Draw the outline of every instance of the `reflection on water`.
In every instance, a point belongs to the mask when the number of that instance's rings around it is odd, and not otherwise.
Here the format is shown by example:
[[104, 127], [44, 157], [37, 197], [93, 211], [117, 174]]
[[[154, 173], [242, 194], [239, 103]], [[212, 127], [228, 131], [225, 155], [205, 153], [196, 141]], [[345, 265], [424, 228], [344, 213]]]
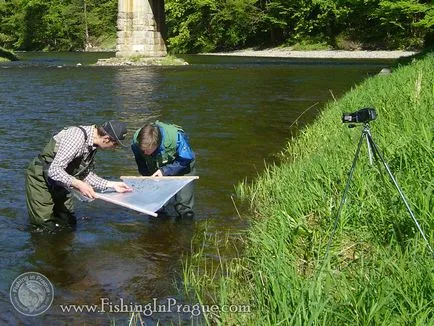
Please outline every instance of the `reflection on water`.
[[120, 118], [128, 124], [128, 128], [133, 132], [145, 124], [146, 120], [160, 116], [161, 110], [159, 100], [159, 96], [163, 96], [164, 92], [159, 92], [163, 78], [158, 68], [149, 67], [145, 70], [140, 70], [136, 68], [132, 68], [118, 69], [115, 73], [114, 83], [116, 84], [115, 97], [117, 106], [121, 111]]
[[[126, 321], [129, 314], [66, 313], [61, 311], [59, 304], [98, 304], [102, 298], [144, 303], [154, 300], [163, 301], [168, 298], [184, 299], [175, 286], [180, 279], [182, 257], [189, 253], [191, 239], [207, 223], [209, 232], [238, 232], [247, 224], [238, 217], [231, 200], [234, 185], [246, 178], [251, 179], [263, 170], [265, 161], [270, 162], [291, 135], [289, 125], [310, 106], [315, 106], [299, 119], [300, 126], [311, 121], [324, 102], [331, 100], [330, 90], [337, 97], [370, 74], [378, 72], [385, 64], [377, 62], [322, 62], [273, 59], [190, 57], [197, 64], [180, 67], [93, 67], [75, 64], [93, 61], [96, 54], [61, 54], [57, 57], [45, 54], [27, 54], [28, 61], [17, 64], [0, 64], [0, 108], [2, 116], [0, 123], [0, 177], [2, 181], [0, 209], [0, 299], [0, 324], [44, 325], [73, 323], [108, 324], [111, 319]], [[98, 200], [87, 204], [77, 203], [78, 222], [77, 231], [48, 237], [29, 233], [24, 194], [24, 169], [32, 158], [39, 153], [53, 133], [68, 125], [102, 123], [108, 119], [119, 119], [128, 123], [129, 136], [149, 118], [157, 116], [161, 120], [183, 126], [197, 155], [196, 212], [197, 217], [192, 221], [153, 218]], [[29, 270], [45, 274], [52, 282], [56, 292], [53, 307], [40, 317], [26, 317], [15, 311], [9, 301], [9, 286], [18, 275]], [[114, 151], [102, 151], [97, 154], [97, 174], [114, 180], [123, 175], [138, 175], [132, 153], [128, 148]], [[189, 316], [169, 315], [163, 317], [166, 322], [181, 320], [190, 325]], [[147, 324], [155, 324], [160, 315], [146, 318]]]

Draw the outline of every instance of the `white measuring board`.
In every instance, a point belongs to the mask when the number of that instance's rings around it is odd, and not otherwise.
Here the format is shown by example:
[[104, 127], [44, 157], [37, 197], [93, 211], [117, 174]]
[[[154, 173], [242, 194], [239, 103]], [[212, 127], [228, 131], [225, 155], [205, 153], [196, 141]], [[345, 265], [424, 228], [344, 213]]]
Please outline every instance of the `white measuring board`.
[[185, 186], [194, 180], [200, 178], [197, 176], [177, 176], [155, 177], [144, 177], [122, 176], [121, 178], [123, 182], [133, 188], [133, 192], [118, 193], [114, 191], [97, 193], [97, 198], [118, 205], [152, 216], [157, 216], [156, 210], [157, 211], [171, 198]]

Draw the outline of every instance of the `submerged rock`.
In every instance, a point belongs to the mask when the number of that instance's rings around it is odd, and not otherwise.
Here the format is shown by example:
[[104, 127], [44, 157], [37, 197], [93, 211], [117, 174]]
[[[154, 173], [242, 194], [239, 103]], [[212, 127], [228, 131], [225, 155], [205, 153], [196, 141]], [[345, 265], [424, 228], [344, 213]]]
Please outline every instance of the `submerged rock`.
[[379, 75], [387, 75], [391, 74], [391, 69], [387, 68], [382, 68], [380, 72], [379, 71]]

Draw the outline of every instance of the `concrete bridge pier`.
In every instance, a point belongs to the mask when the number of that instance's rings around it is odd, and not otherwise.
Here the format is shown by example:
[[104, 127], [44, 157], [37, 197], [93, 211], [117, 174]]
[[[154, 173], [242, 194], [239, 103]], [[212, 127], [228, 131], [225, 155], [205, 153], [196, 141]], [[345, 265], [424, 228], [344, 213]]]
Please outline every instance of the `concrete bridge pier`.
[[149, 57], [162, 57], [167, 55], [166, 47], [163, 37], [165, 30], [164, 0], [119, 0], [118, 6], [117, 35], [117, 46], [116, 57], [123, 57], [140, 56]]

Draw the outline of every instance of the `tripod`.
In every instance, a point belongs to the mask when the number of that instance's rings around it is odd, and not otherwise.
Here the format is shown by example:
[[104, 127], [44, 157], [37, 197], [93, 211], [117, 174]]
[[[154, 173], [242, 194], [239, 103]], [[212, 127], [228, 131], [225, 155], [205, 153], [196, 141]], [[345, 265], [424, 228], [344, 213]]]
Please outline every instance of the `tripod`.
[[[373, 161], [373, 156], [376, 160], [379, 157], [388, 174], [399, 194], [406, 207], [406, 208], [426, 243], [432, 255], [434, 255], [434, 252], [427, 239], [419, 223], [415, 217], [404, 195], [390, 169], [384, 159], [378, 147], [374, 141], [370, 132], [370, 128], [369, 123], [365, 122], [363, 128], [361, 136], [359, 140], [357, 149], [352, 164], [346, 184], [345, 188], [337, 213], [333, 228], [333, 230], [327, 245], [326, 256], [327, 257], [333, 237], [336, 231], [339, 220], [349, 187], [352, 177], [354, 171], [356, 166], [357, 160], [359, 156], [360, 150], [364, 139], [366, 139], [370, 164], [372, 165]], [[354, 124], [350, 124], [349, 127], [350, 129], [356, 126]]]

